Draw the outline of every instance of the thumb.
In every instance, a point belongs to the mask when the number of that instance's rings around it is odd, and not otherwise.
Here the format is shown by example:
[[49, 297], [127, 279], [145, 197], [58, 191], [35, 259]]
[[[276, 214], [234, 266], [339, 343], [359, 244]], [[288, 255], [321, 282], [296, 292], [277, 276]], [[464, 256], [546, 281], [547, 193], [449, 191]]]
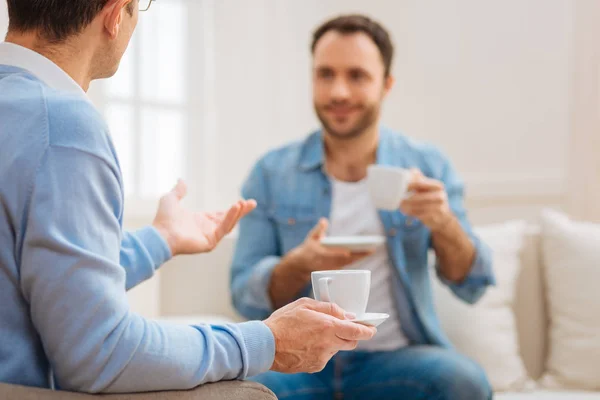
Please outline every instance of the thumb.
[[314, 240], [320, 240], [325, 234], [328, 228], [328, 220], [325, 218], [321, 218], [318, 223], [311, 231], [308, 236], [310, 238]]
[[424, 177], [425, 177], [421, 170], [418, 168], [412, 168], [408, 171], [410, 171], [412, 180], [419, 180]]
[[181, 179], [179, 179], [177, 183], [173, 189], [172, 188], [172, 193], [176, 196], [178, 200], [182, 200], [187, 194], [187, 184]]

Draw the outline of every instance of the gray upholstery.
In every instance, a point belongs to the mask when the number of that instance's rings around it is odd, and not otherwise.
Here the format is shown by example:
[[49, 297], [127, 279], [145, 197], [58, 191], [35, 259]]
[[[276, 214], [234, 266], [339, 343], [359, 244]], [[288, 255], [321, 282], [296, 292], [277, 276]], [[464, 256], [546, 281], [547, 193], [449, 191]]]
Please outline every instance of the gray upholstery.
[[252, 382], [240, 381], [235, 381], [231, 382], [221, 382], [213, 384], [208, 384], [192, 390], [186, 391], [160, 392], [132, 394], [106, 395], [93, 395], [63, 392], [58, 392], [42, 389], [2, 384], [0, 382], [0, 399], [5, 400], [94, 400], [102, 399], [109, 400], [226, 400], [242, 399], [263, 400], [276, 400], [275, 395], [263, 386]]

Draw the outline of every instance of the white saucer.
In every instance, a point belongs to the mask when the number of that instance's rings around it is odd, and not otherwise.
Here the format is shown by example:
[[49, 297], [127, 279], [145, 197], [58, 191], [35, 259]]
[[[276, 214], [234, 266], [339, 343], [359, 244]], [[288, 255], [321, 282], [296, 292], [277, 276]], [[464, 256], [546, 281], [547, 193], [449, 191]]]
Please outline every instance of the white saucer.
[[368, 326], [378, 327], [382, 323], [389, 318], [389, 315], [384, 313], [366, 313], [350, 321]]
[[337, 248], [342, 248], [357, 252], [372, 250], [384, 244], [386, 240], [385, 236], [332, 236], [330, 237], [326, 237], [321, 240], [321, 244], [326, 247]]

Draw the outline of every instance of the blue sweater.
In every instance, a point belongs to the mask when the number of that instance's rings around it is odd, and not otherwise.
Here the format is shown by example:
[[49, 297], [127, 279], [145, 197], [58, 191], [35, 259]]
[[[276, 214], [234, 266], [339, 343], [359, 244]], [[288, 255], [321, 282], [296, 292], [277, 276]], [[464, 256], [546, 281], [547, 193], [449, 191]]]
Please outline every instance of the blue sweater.
[[23, 69], [0, 64], [0, 382], [42, 387], [50, 387], [49, 376], [54, 375], [60, 388], [76, 391], [93, 392], [126, 392], [186, 389], [208, 382], [245, 378], [269, 370], [274, 358], [274, 338], [262, 321], [220, 326], [182, 326], [153, 322], [133, 313], [128, 305], [126, 290], [151, 277], [158, 267], [171, 257], [168, 246], [152, 227], [133, 233], [122, 233], [123, 201], [123, 183], [119, 165], [107, 128], [101, 116], [83, 96], [53, 89]]

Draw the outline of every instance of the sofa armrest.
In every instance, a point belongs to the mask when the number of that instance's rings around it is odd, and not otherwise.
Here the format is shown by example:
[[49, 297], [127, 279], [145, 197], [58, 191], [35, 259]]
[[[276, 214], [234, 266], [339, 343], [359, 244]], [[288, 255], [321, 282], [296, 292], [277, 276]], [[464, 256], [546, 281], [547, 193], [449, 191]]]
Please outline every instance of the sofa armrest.
[[269, 390], [263, 386], [254, 382], [244, 381], [232, 381], [228, 382], [221, 382], [205, 385], [192, 390], [186, 391], [157, 392], [128, 394], [102, 395], [94, 395], [65, 392], [59, 392], [42, 389], [11, 385], [0, 384], [0, 399], [14, 400], [96, 400], [100, 399], [109, 400], [219, 400], [242, 399], [265, 400], [277, 400], [276, 396]]

